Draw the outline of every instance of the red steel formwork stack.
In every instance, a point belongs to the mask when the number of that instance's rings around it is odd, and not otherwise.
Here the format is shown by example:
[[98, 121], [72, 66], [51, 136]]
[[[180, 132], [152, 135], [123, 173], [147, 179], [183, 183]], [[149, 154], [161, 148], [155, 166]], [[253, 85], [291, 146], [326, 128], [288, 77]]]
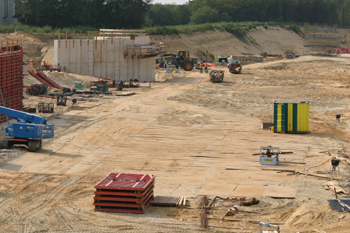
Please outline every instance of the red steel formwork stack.
[[144, 213], [154, 198], [153, 191], [154, 190], [155, 176], [153, 175], [138, 174], [116, 173], [111, 173], [107, 176], [95, 186], [96, 190], [94, 199], [95, 211], [110, 212], [135, 213]]
[[[13, 109], [18, 110], [23, 110], [23, 52], [22, 41], [16, 40], [10, 40], [8, 41], [0, 41], [0, 105]], [[0, 123], [6, 122], [6, 116], [0, 114]]]

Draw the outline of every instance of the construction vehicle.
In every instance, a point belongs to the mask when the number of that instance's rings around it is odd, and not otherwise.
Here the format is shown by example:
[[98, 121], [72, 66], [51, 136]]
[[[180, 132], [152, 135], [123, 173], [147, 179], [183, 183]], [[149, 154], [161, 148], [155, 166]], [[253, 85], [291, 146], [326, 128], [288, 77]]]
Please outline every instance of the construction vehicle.
[[[278, 225], [274, 225], [270, 224], [267, 220], [266, 222], [259, 222], [259, 229], [260, 233], [273, 233], [275, 232], [280, 233], [280, 227]], [[271, 229], [275, 229], [272, 231], [265, 231], [261, 228], [264, 227], [269, 228]]]
[[164, 65], [163, 58], [166, 60], [170, 58], [171, 59], [174, 57], [176, 57], [176, 54], [170, 53], [164, 53], [166, 54], [162, 54], [161, 57], [156, 59], [156, 64], [160, 64], [160, 67], [163, 68], [164, 68]]
[[228, 64], [229, 72], [235, 74], [241, 74], [242, 70], [242, 66], [240, 62], [241, 61], [235, 60], [230, 60]]
[[177, 53], [176, 59], [177, 63], [175, 63], [175, 66], [178, 62], [178, 66], [185, 70], [186, 71], [191, 71], [196, 64], [198, 63], [198, 59], [190, 56], [189, 52], [185, 50], [178, 50], [178, 55]]
[[[178, 53], [176, 54], [164, 54], [164, 56], [159, 59], [156, 60], [156, 62], [158, 61], [160, 65], [158, 66], [162, 67], [167, 68], [169, 67], [163, 67], [166, 65], [174, 65], [177, 68], [181, 67], [180, 68], [185, 70], [186, 71], [192, 71], [193, 68], [197, 65], [198, 61], [198, 59], [190, 56], [189, 52], [185, 50], [178, 50]], [[166, 64], [165, 64], [164, 59], [166, 62]]]
[[23, 144], [27, 146], [29, 152], [35, 152], [41, 149], [42, 145], [42, 139], [54, 138], [54, 125], [50, 124], [47, 124], [47, 118], [32, 114], [0, 106], [0, 114], [6, 115], [18, 121], [6, 127], [6, 136], [12, 137], [0, 140], [0, 149], [8, 149], [12, 148], [16, 144]]
[[285, 53], [285, 57], [288, 59], [293, 59], [294, 57], [294, 55], [293, 50], [286, 50]]

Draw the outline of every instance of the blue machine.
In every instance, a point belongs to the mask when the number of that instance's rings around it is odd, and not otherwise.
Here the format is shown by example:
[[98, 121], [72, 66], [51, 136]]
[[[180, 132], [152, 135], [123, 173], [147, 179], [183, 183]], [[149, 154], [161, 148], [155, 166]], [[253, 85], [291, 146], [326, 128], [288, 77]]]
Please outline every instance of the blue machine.
[[0, 106], [0, 114], [6, 115], [11, 117], [17, 120], [17, 123], [14, 123], [7, 127], [6, 128], [6, 136], [14, 137], [13, 139], [7, 138], [0, 141], [0, 149], [5, 149], [13, 147], [14, 144], [25, 144], [28, 146], [28, 150], [34, 152], [41, 149], [42, 142], [41, 139], [46, 139], [54, 137], [54, 125], [50, 124], [47, 124], [47, 118], [8, 108]]

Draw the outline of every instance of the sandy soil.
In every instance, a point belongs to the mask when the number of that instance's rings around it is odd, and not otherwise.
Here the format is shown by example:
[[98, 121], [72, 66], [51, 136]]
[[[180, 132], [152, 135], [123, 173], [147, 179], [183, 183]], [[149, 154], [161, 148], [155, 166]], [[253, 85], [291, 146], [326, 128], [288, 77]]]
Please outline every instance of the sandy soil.
[[197, 50], [207, 51], [215, 55], [236, 55], [249, 54], [258, 55], [264, 52], [272, 54], [284, 54], [285, 50], [293, 49], [293, 50], [302, 54], [303, 50], [303, 41], [301, 37], [295, 33], [293, 31], [278, 27], [269, 27], [267, 30], [262, 27], [257, 27], [256, 29], [252, 29], [247, 35], [247, 44], [241, 41], [228, 32], [216, 30], [203, 33], [196, 33], [189, 36], [181, 33], [179, 36], [152, 36], [152, 42], [164, 42], [167, 48], [167, 52], [176, 53], [178, 49], [184, 49], [190, 51], [191, 55], [196, 56]]
[[[260, 200], [260, 204], [244, 208], [245, 212], [220, 220], [228, 209], [238, 203], [234, 201], [218, 201], [209, 216], [209, 231], [222, 232], [257, 232], [258, 225], [247, 220], [276, 222], [281, 224], [281, 232], [295, 232], [312, 233], [314, 229], [332, 233], [348, 232], [349, 214], [332, 211], [326, 199], [335, 198], [332, 190], [325, 190], [324, 185], [332, 178], [326, 172], [329, 167], [329, 154], [341, 157], [340, 172], [332, 176], [349, 193], [349, 143], [350, 129], [348, 72], [350, 68], [350, 59], [345, 57], [334, 58], [302, 57], [298, 59], [275, 61], [244, 66], [241, 76], [230, 74], [225, 66], [214, 68], [226, 70], [224, 83], [210, 83], [208, 74], [202, 74], [197, 71], [176, 73], [174, 79], [162, 70], [157, 70], [158, 82], [125, 91], [134, 91], [136, 95], [127, 97], [111, 96], [100, 98], [98, 102], [80, 102], [74, 107], [70, 106], [58, 115], [50, 116], [49, 123], [55, 124], [55, 139], [44, 141], [43, 149], [36, 153], [30, 153], [22, 148], [0, 153], [0, 232], [200, 232], [200, 199], [202, 195], [228, 197], [255, 197]], [[185, 208], [150, 207], [144, 215], [101, 213], [93, 211], [94, 184], [111, 172], [124, 172], [156, 175], [155, 195], [188, 197], [190, 205]], [[275, 101], [310, 101], [310, 133], [305, 135], [277, 134], [260, 128], [261, 121], [272, 121], [273, 103]], [[282, 155], [278, 167], [260, 166], [258, 157], [251, 154], [259, 152], [259, 147], [273, 145], [295, 153]], [[269, 187], [295, 190], [295, 199], [276, 199], [264, 195]], [[323, 176], [323, 178], [270, 170], [271, 168], [293, 170]], [[86, 77], [82, 74], [68, 75], [88, 80], [93, 77]], [[341, 121], [336, 124], [334, 116], [338, 113], [342, 115]], [[52, 74], [55, 81], [59, 82], [62, 77]], [[348, 197], [345, 193], [337, 197]]]

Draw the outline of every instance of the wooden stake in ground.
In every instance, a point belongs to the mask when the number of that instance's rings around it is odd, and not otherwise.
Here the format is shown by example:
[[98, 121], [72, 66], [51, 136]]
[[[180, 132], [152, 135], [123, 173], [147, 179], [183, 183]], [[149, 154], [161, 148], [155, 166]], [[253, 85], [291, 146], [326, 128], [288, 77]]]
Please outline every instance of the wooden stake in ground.
[[202, 201], [201, 218], [201, 227], [204, 228], [208, 228], [207, 211], [207, 207], [206, 209], [208, 202], [207, 197], [205, 196], [203, 196]]

